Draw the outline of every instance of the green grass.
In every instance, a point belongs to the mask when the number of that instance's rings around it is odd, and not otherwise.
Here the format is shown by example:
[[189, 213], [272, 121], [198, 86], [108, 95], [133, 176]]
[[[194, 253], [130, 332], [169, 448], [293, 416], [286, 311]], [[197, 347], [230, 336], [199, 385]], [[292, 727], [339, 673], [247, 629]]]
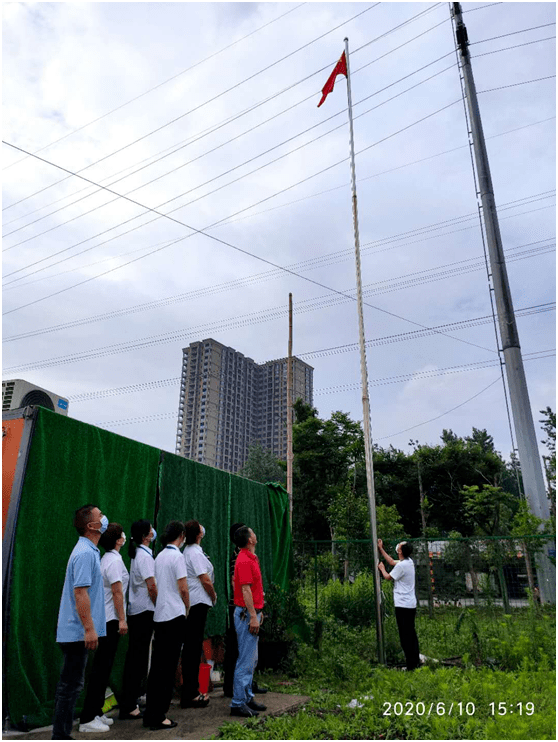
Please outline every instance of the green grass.
[[[409, 674], [381, 667], [371, 672], [368, 678], [360, 678], [359, 689], [352, 692], [323, 689], [311, 692], [311, 700], [304, 708], [293, 714], [249, 721], [243, 726], [229, 722], [221, 727], [219, 738], [226, 739], [407, 739], [411, 740], [446, 739], [527, 739], [539, 740], [555, 739], [555, 673], [551, 671], [509, 673], [482, 668], [443, 668], [435, 670], [424, 668]], [[534, 704], [534, 714], [519, 715], [519, 707], [515, 706], [515, 713], [504, 716], [493, 715], [490, 703], [523, 704], [528, 700]], [[305, 692], [304, 683], [288, 688], [290, 693]], [[355, 697], [363, 706], [352, 710], [346, 705]], [[397, 700], [402, 704], [402, 708], [392, 706]]]
[[[321, 602], [329, 611], [321, 613], [323, 632], [318, 648], [300, 641], [296, 648], [296, 658], [289, 668], [290, 686], [276, 684], [288, 677], [266, 676], [265, 683], [273, 690], [309, 696], [310, 700], [303, 709], [277, 717], [250, 720], [244, 725], [227, 723], [221, 727], [218, 739], [527, 739], [535, 740], [556, 739], [555, 613], [549, 609], [539, 612], [529, 609], [516, 610], [509, 616], [500, 609], [463, 609], [451, 607], [437, 610], [432, 621], [425, 610], [416, 618], [421, 653], [433, 658], [461, 657], [461, 667], [447, 667], [435, 662], [412, 673], [378, 665], [376, 661], [376, 636], [373, 611], [365, 611], [370, 586], [363, 584], [353, 589], [332, 587]], [[384, 624], [388, 665], [403, 661], [395, 626], [389, 611]], [[505, 703], [508, 710], [514, 705], [514, 713], [503, 716], [493, 713], [490, 703]], [[359, 700], [363, 707], [351, 709], [346, 706], [353, 699]], [[528, 716], [526, 704], [534, 703], [534, 713]], [[358, 612], [361, 625], [354, 625], [354, 614]], [[523, 714], [519, 713], [518, 703], [523, 703]], [[392, 706], [397, 701], [403, 704], [402, 708]], [[355, 612], [350, 611], [352, 599]]]

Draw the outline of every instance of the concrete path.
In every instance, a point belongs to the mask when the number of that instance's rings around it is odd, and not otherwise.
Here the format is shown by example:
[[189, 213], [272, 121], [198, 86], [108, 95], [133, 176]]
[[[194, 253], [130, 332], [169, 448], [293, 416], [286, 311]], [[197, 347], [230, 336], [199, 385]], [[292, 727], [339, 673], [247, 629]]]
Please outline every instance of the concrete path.
[[[233, 721], [237, 723], [243, 723], [242, 719], [230, 716], [230, 699], [223, 696], [222, 689], [212, 692], [210, 704], [204, 709], [180, 709], [178, 698], [173, 700], [168, 716], [179, 724], [173, 730], [153, 732], [144, 728], [141, 721], [118, 721], [118, 710], [108, 712], [115, 720], [110, 732], [99, 734], [79, 734], [77, 723], [72, 733], [75, 740], [166, 740], [189, 739], [195, 740], [210, 739], [217, 733], [219, 727], [226, 721]], [[300, 707], [310, 699], [306, 697], [269, 692], [265, 695], [256, 695], [256, 700], [267, 705], [267, 711], [260, 713], [260, 718], [269, 715], [277, 715]], [[7, 732], [2, 735], [2, 739], [22, 740], [51, 739], [52, 727], [46, 727], [29, 733]]]

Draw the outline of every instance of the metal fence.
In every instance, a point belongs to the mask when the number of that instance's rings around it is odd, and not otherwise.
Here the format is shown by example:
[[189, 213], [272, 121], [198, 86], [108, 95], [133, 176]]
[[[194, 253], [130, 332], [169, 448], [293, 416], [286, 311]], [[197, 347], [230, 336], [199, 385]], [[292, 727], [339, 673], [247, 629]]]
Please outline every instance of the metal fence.
[[[506, 613], [515, 608], [527, 607], [530, 600], [538, 602], [537, 555], [547, 548], [549, 536], [537, 534], [520, 538], [500, 537], [447, 539], [448, 538], [408, 539], [413, 547], [412, 557], [416, 570], [416, 593], [419, 608], [427, 608], [431, 615], [438, 608], [450, 605], [458, 607], [502, 607]], [[373, 554], [371, 540], [295, 541], [295, 561], [297, 576], [302, 582], [307, 596], [313, 592], [316, 618], [319, 614], [320, 588], [333, 580], [351, 584], [360, 574], [371, 574], [373, 569]], [[384, 549], [396, 559], [396, 540], [384, 539]]]

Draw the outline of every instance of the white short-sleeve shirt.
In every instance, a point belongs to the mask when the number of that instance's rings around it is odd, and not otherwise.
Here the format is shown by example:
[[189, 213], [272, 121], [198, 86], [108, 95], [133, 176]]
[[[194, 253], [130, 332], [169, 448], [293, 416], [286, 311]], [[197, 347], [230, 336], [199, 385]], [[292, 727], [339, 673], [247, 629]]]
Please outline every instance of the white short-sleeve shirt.
[[112, 550], [105, 553], [101, 559], [101, 572], [103, 581], [106, 621], [118, 620], [118, 616], [114, 604], [111, 586], [117, 582], [122, 582], [122, 587], [124, 606], [124, 611], [126, 604], [126, 591], [128, 587], [129, 579], [129, 575], [122, 558], [117, 550]]
[[415, 567], [412, 559], [408, 558], [397, 562], [390, 573], [390, 575], [394, 581], [394, 603], [395, 607], [408, 608], [416, 608], [417, 605], [415, 591]]
[[178, 589], [177, 581], [187, 576], [186, 568], [183, 556], [178, 548], [173, 545], [169, 545], [158, 554], [155, 560], [155, 577], [157, 582], [158, 594], [154, 615], [154, 622], [160, 622], [169, 621], [181, 615], [186, 615], [185, 606]]
[[187, 581], [191, 606], [198, 604], [214, 605], [199, 579], [200, 575], [207, 574], [213, 584], [214, 581], [214, 569], [209, 559], [199, 544], [193, 544], [185, 547], [183, 554], [187, 573]]
[[136, 550], [136, 556], [131, 560], [130, 579], [129, 602], [129, 615], [136, 615], [146, 611], [155, 611], [155, 606], [150, 597], [146, 584], [146, 580], [155, 576], [155, 561], [151, 549], [143, 545], [139, 545]]

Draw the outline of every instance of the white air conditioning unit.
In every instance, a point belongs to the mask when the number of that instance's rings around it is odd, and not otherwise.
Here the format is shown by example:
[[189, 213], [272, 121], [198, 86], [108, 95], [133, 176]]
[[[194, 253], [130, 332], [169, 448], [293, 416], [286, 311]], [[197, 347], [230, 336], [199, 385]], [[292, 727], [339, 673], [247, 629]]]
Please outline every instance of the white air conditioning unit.
[[31, 405], [38, 405], [60, 414], [68, 415], [68, 399], [60, 397], [60, 396], [21, 379], [2, 381], [2, 412], [22, 408]]

